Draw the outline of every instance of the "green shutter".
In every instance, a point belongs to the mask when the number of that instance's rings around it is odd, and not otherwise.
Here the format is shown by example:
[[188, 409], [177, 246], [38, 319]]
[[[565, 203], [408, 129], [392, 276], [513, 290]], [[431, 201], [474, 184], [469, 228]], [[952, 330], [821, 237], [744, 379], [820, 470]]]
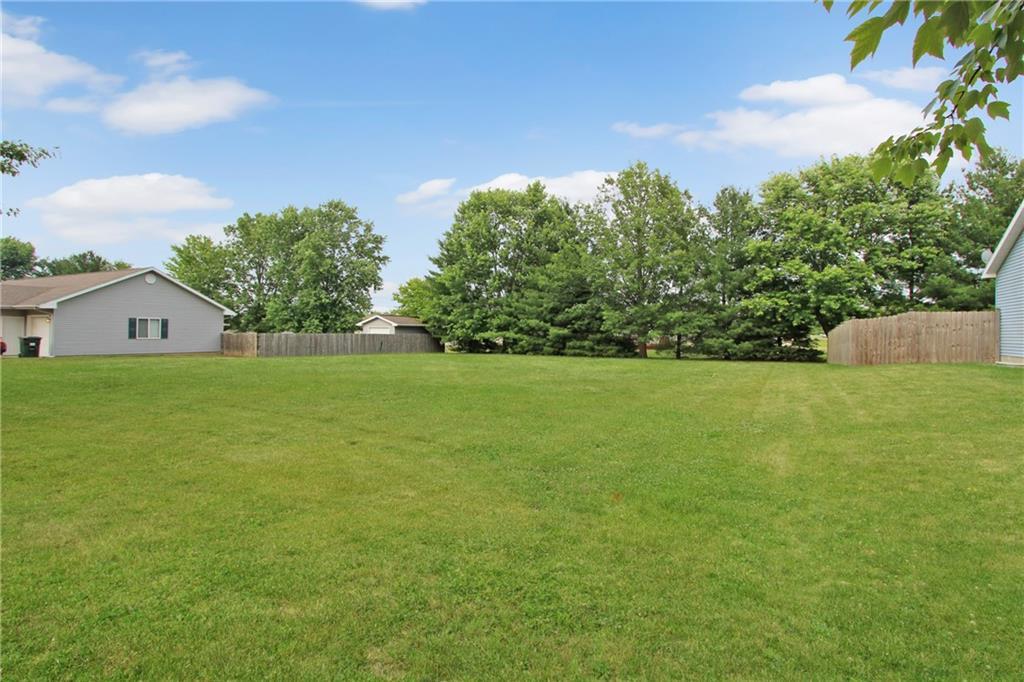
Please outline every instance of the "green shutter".
[[167, 339], [169, 332], [169, 320], [166, 318], [161, 318], [161, 326], [160, 339]]
[[128, 319], [128, 339], [137, 339], [136, 328], [136, 318], [133, 317]]

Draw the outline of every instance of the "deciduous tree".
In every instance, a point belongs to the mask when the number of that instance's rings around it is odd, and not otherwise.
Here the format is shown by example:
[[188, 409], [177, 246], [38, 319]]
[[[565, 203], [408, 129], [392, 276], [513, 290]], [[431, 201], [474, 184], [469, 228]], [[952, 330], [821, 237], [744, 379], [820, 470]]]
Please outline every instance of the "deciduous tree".
[[688, 242], [696, 225], [696, 214], [689, 194], [681, 190], [669, 176], [640, 162], [606, 180], [597, 202], [598, 214], [605, 217], [595, 240], [597, 256], [605, 278], [606, 320], [610, 330], [632, 337], [640, 357], [646, 357], [646, 344], [652, 332], [666, 328], [667, 302], [681, 292], [688, 268]]
[[28, 277], [34, 273], [36, 262], [35, 247], [30, 243], [11, 236], [5, 236], [0, 239], [0, 276], [4, 279], [18, 279]]

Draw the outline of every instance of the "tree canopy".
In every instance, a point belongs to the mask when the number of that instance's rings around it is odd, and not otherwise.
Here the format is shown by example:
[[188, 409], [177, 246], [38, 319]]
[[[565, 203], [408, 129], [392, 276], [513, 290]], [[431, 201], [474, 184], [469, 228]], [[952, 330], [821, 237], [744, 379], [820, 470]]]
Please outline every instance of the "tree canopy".
[[111, 271], [127, 269], [133, 267], [129, 262], [118, 260], [111, 261], [91, 250], [82, 252], [59, 258], [47, 259], [40, 259], [36, 265], [36, 276], [52, 276], [92, 272]]
[[388, 260], [383, 253], [384, 238], [373, 231], [373, 223], [360, 219], [355, 209], [341, 201], [330, 201], [314, 208], [289, 207], [272, 214], [245, 214], [224, 229], [225, 239], [219, 243], [206, 236], [193, 235], [172, 248], [173, 254], [166, 264], [168, 271], [186, 284], [234, 309], [237, 313], [230, 323], [236, 328], [255, 331], [336, 332], [352, 330], [357, 322], [370, 310], [370, 292], [381, 287], [380, 269]]
[[941, 190], [938, 177], [929, 171], [908, 183], [873, 175], [873, 157], [852, 156], [823, 160], [797, 171], [775, 174], [759, 186], [759, 198], [736, 187], [724, 187], [706, 209], [698, 204], [668, 176], [639, 162], [608, 179], [595, 202], [569, 206], [536, 183], [523, 191], [497, 190], [473, 193], [460, 207], [433, 260], [435, 269], [423, 280], [412, 280], [400, 290], [401, 311], [422, 317], [432, 331], [463, 350], [592, 355], [644, 354], [651, 343], [673, 340], [677, 355], [695, 354], [722, 358], [804, 360], [819, 358], [816, 339], [848, 318], [931, 309], [983, 310], [993, 304], [991, 283], [980, 279], [981, 251], [995, 244], [1024, 193], [1024, 164], [995, 149], [967, 174], [964, 184]]

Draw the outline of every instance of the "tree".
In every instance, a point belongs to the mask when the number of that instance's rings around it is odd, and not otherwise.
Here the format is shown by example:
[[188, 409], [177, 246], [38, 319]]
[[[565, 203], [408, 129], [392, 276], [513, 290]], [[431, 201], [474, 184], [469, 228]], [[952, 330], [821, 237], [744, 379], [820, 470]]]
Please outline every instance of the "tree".
[[[916, 65], [925, 54], [944, 60], [947, 45], [963, 55], [955, 65], [948, 79], [937, 85], [934, 98], [924, 110], [931, 120], [904, 135], [890, 138], [878, 146], [872, 168], [877, 178], [891, 175], [906, 185], [925, 173], [930, 164], [941, 177], [956, 150], [968, 161], [975, 150], [983, 157], [992, 151], [985, 138], [985, 123], [981, 116], [1009, 119], [1011, 103], [998, 99], [999, 91], [1015, 81], [1024, 71], [1024, 0], [963, 0], [909, 1], [898, 0], [889, 4], [883, 14], [867, 18], [846, 37], [851, 43], [851, 69], [875, 53], [884, 33], [895, 26], [904, 24], [912, 14], [922, 22], [917, 30], [912, 49], [912, 63]], [[853, 17], [865, 10], [870, 14], [883, 3], [878, 0], [856, 0], [847, 6], [847, 15]], [[821, 0], [826, 9], [831, 10], [834, 0]]]
[[31, 243], [9, 236], [5, 236], [0, 239], [0, 277], [5, 280], [10, 279], [18, 279], [31, 276], [35, 270], [36, 262], [35, 248]]
[[834, 159], [803, 170], [798, 174], [780, 173], [762, 184], [761, 223], [756, 237], [748, 246], [748, 255], [755, 262], [750, 286], [753, 294], [746, 305], [777, 330], [779, 344], [804, 345], [811, 330], [817, 325], [825, 335], [848, 317], [863, 316], [870, 311], [877, 280], [864, 255], [870, 234], [878, 231], [879, 214], [874, 210], [880, 199], [881, 189], [873, 186], [864, 164], [854, 159]]
[[606, 217], [596, 236], [596, 252], [605, 277], [606, 320], [609, 329], [632, 338], [640, 357], [646, 357], [646, 344], [652, 332], [666, 327], [666, 304], [671, 296], [678, 294], [685, 278], [687, 245], [697, 220], [689, 193], [682, 192], [670, 177], [640, 162], [607, 179], [597, 200], [597, 215]]
[[355, 209], [340, 201], [329, 201], [315, 208], [288, 207], [275, 214], [245, 214], [225, 229], [225, 241], [219, 244], [201, 236], [191, 236], [174, 249], [174, 255], [167, 265], [171, 273], [190, 286], [223, 302], [238, 313], [230, 322], [234, 328], [252, 331], [338, 332], [350, 330], [371, 309], [370, 291], [382, 287], [380, 269], [388, 260], [383, 254], [383, 237], [374, 232], [372, 223], [360, 219]]
[[559, 223], [556, 247], [543, 264], [531, 269], [522, 293], [515, 301], [512, 310], [519, 341], [516, 348], [518, 352], [561, 355], [624, 356], [634, 352], [635, 345], [627, 335], [619, 333], [607, 324], [602, 289], [604, 277], [594, 252], [595, 237], [603, 219], [593, 206], [577, 205], [571, 212], [571, 223]]
[[59, 258], [39, 260], [36, 275], [41, 276], [53, 276], [94, 272], [113, 271], [131, 268], [131, 264], [121, 260], [111, 261], [91, 250], [90, 250]]
[[779, 338], [786, 333], [772, 326], [769, 320], [754, 313], [746, 303], [751, 296], [750, 288], [756, 268], [749, 247], [761, 224], [760, 210], [750, 193], [734, 187], [724, 187], [717, 193], [710, 211], [706, 211], [707, 229], [701, 249], [700, 267], [697, 273], [701, 291], [694, 297], [702, 307], [702, 314], [694, 315], [694, 328], [691, 339], [696, 350], [703, 354], [730, 359], [759, 359], [779, 356]]
[[458, 207], [453, 223], [440, 242], [438, 255], [431, 260], [437, 269], [429, 277], [436, 304], [430, 318], [442, 337], [466, 350], [500, 350], [504, 352], [527, 352], [540, 328], [522, 316], [520, 305], [537, 268], [543, 267], [557, 250], [562, 235], [574, 227], [567, 205], [548, 194], [540, 183], [534, 183], [522, 192], [499, 189], [475, 192]]
[[[944, 289], [941, 282], [947, 274], [959, 268], [953, 256], [952, 238], [955, 232], [954, 215], [948, 197], [939, 192], [939, 180], [932, 172], [917, 177], [908, 185], [883, 179], [876, 182], [878, 197], [874, 206], [865, 207], [864, 214], [870, 213], [875, 221], [868, 236], [869, 244], [865, 258], [878, 280], [875, 306], [877, 313], [894, 314], [916, 309], [943, 307]], [[856, 157], [850, 157], [850, 164], [863, 163]]]
[[[25, 142], [2, 140], [0, 144], [0, 174], [15, 177], [21, 172], [23, 166], [37, 167], [42, 160], [53, 157], [56, 152], [40, 147], [33, 147]], [[2, 212], [9, 216], [18, 215], [19, 209], [15, 208], [8, 208]]]
[[431, 318], [434, 301], [434, 294], [430, 283], [427, 279], [420, 277], [414, 277], [399, 286], [393, 297], [398, 306], [391, 312], [394, 314], [415, 317], [425, 321]]
[[281, 212], [273, 242], [277, 257], [270, 272], [279, 284], [277, 295], [270, 299], [267, 306], [267, 320], [276, 329], [306, 332], [326, 332], [351, 330], [371, 309], [370, 291], [382, 288], [380, 270], [389, 260], [383, 253], [384, 238], [374, 232], [372, 223], [360, 219], [355, 209], [340, 201], [331, 201], [314, 208], [295, 209], [290, 207]]
[[165, 263], [165, 267], [171, 275], [203, 294], [217, 301], [234, 301], [234, 293], [231, 278], [231, 253], [229, 249], [205, 235], [188, 235], [182, 243], [171, 245], [172, 257]]

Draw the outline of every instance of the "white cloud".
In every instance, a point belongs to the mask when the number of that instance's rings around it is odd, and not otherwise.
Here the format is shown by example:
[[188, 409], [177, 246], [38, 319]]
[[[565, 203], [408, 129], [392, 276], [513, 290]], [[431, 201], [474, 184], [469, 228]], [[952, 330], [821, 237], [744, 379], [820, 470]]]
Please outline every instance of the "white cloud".
[[943, 80], [947, 77], [948, 71], [941, 67], [924, 67], [918, 68], [904, 67], [899, 69], [889, 70], [881, 70], [867, 71], [860, 74], [865, 79], [880, 83], [891, 88], [919, 91], [932, 91]]
[[115, 98], [103, 111], [103, 119], [110, 126], [127, 133], [150, 134], [172, 133], [217, 122], [232, 120], [254, 106], [270, 102], [272, 98], [267, 92], [249, 87], [234, 78], [201, 79], [196, 80], [183, 76], [167, 81], [151, 81]]
[[434, 179], [421, 184], [416, 190], [400, 195], [395, 200], [416, 213], [446, 220], [451, 218], [459, 203], [475, 191], [484, 191], [492, 189], [504, 189], [522, 191], [535, 182], [541, 182], [549, 193], [571, 202], [587, 202], [594, 199], [605, 179], [615, 173], [592, 170], [583, 170], [560, 176], [529, 176], [518, 173], [506, 173], [479, 184], [468, 187], [453, 189], [454, 179]]
[[144, 50], [135, 55], [153, 74], [161, 76], [168, 76], [189, 69], [191, 65], [191, 57], [184, 51]]
[[33, 41], [39, 38], [41, 31], [41, 27], [45, 20], [43, 17], [34, 16], [16, 17], [5, 12], [0, 12], [0, 22], [3, 34]]
[[416, 204], [421, 203], [426, 200], [447, 194], [455, 182], [455, 178], [438, 178], [421, 183], [415, 190], [401, 194], [396, 197], [396, 202], [400, 204]]
[[534, 182], [541, 182], [550, 193], [572, 202], [583, 201], [589, 201], [595, 198], [601, 185], [608, 176], [615, 173], [593, 170], [575, 171], [567, 175], [551, 177], [539, 176], [530, 177], [519, 173], [507, 173], [496, 177], [489, 181], [461, 191], [465, 196], [474, 191], [482, 191], [490, 189], [499, 189], [522, 190]]
[[872, 93], [862, 86], [849, 83], [842, 75], [833, 73], [794, 81], [775, 81], [767, 85], [759, 84], [747, 88], [740, 93], [740, 98], [749, 101], [776, 101], [799, 106], [831, 104], [842, 104], [866, 101], [872, 98]]
[[677, 142], [686, 146], [713, 149], [733, 147], [758, 147], [791, 157], [857, 153], [865, 153], [891, 135], [908, 131], [924, 120], [919, 106], [907, 101], [876, 97], [864, 87], [847, 83], [842, 75], [831, 74], [798, 81], [778, 81], [767, 86], [759, 85], [744, 90], [740, 97], [750, 100], [778, 101], [793, 105], [790, 111], [744, 108], [713, 112], [707, 116], [716, 123], [712, 129], [686, 131], [674, 137]]
[[43, 20], [38, 17], [18, 17], [2, 14], [3, 36], [0, 70], [4, 103], [9, 106], [41, 106], [50, 111], [65, 113], [86, 113], [101, 111], [106, 124], [123, 132], [145, 134], [171, 133], [236, 118], [249, 108], [272, 101], [269, 93], [248, 86], [234, 78], [193, 79], [180, 73], [191, 67], [191, 58], [183, 51], [147, 50], [136, 54], [150, 72], [150, 80], [128, 91], [115, 94], [123, 80], [120, 76], [108, 74], [77, 58], [48, 50], [37, 42]]
[[59, 97], [50, 99], [45, 103], [44, 108], [50, 111], [61, 113], [87, 113], [97, 111], [101, 105], [99, 98], [92, 96], [84, 96], [80, 97]]
[[617, 122], [612, 125], [612, 130], [635, 138], [646, 139], [653, 139], [666, 137], [680, 131], [684, 128], [678, 125], [666, 123], [660, 123], [647, 126], [632, 122]]
[[408, 10], [417, 7], [426, 3], [426, 0], [355, 0], [356, 3], [378, 10]]
[[186, 234], [198, 231], [208, 233], [213, 223], [197, 225], [170, 219], [175, 213], [230, 208], [233, 203], [230, 199], [215, 196], [213, 188], [194, 178], [156, 173], [115, 177], [83, 180], [59, 189], [51, 194], [30, 200], [26, 205], [41, 212], [43, 225], [60, 236], [71, 240], [94, 244], [118, 242], [146, 238], [164, 238], [178, 240]]
[[[59, 88], [76, 87], [95, 92], [107, 92], [117, 87], [121, 81], [120, 77], [103, 73], [95, 67], [73, 57], [49, 51], [32, 39], [8, 33], [7, 15], [4, 15], [4, 30], [0, 68], [2, 75], [4, 100], [6, 105], [35, 106], [42, 97]], [[31, 31], [16, 26], [15, 30], [20, 31], [22, 35], [32, 35]]]

